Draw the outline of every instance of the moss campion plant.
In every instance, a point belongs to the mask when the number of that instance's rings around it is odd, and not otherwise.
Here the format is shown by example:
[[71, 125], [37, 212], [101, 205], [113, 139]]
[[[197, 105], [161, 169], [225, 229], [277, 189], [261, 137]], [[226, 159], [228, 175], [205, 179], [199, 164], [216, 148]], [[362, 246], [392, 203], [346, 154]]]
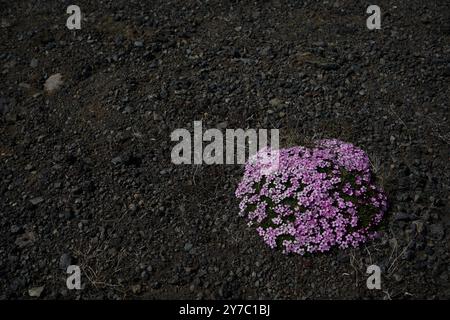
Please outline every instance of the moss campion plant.
[[244, 176], [236, 191], [236, 195], [240, 200], [240, 214], [248, 219], [248, 224], [255, 227], [258, 233], [271, 248], [281, 248], [284, 253], [294, 253], [301, 254], [327, 251], [335, 247], [344, 248], [357, 246], [375, 237], [376, 233], [375, 229], [380, 222], [387, 208], [387, 201], [384, 192], [374, 184], [374, 179], [371, 173], [369, 159], [365, 152], [351, 144], [336, 140], [319, 140], [312, 148], [296, 147], [279, 150], [279, 161], [277, 170], [269, 174], [264, 173], [261, 163], [253, 161], [246, 164]]

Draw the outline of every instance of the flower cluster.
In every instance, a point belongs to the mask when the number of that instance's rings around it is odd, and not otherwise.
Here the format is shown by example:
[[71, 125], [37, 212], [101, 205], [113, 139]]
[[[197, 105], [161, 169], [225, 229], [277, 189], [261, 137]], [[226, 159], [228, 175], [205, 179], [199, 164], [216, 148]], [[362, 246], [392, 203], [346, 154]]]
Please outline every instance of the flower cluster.
[[296, 253], [300, 254], [327, 251], [334, 247], [345, 248], [350, 246], [354, 247], [376, 236], [375, 228], [380, 222], [387, 208], [386, 196], [380, 188], [375, 185], [370, 169], [370, 161], [365, 152], [351, 144], [336, 140], [319, 140], [312, 148], [296, 147], [279, 150], [277, 170], [268, 174], [261, 170], [262, 163], [253, 161], [246, 164], [244, 176], [236, 191], [236, 195], [240, 200], [240, 215], [245, 216], [250, 226], [255, 226], [258, 233], [271, 248], [282, 248], [284, 253]]

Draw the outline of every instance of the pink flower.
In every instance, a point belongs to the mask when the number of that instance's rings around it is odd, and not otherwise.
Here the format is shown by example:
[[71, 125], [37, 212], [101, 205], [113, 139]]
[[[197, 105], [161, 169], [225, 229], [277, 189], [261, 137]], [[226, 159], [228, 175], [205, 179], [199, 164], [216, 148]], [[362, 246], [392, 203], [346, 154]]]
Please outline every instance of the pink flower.
[[277, 153], [279, 160], [276, 170], [267, 172], [259, 162], [250, 162], [246, 164], [244, 176], [237, 188], [236, 195], [241, 201], [239, 206], [240, 214], [248, 219], [249, 225], [256, 226], [259, 234], [271, 248], [281, 247], [285, 253], [325, 252], [334, 247], [344, 248], [357, 246], [375, 237], [377, 233], [373, 230], [380, 222], [387, 208], [387, 200], [382, 190], [374, 185], [368, 156], [360, 149], [351, 144], [336, 140], [322, 140], [317, 142], [314, 148], [295, 147], [281, 150]]

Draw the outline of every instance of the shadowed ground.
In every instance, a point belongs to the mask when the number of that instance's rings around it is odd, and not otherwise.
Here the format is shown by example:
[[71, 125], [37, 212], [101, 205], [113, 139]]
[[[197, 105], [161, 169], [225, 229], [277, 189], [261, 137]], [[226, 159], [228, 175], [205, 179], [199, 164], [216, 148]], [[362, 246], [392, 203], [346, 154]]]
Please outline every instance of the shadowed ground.
[[[450, 10], [448, 1], [376, 1], [382, 11], [382, 30], [370, 31], [366, 28], [367, 1], [147, 1], [119, 0], [98, 2], [78, 0], [83, 15], [82, 30], [70, 31], [65, 26], [68, 1], [0, 1], [1, 13], [0, 52], [0, 298], [29, 298], [29, 288], [45, 286], [40, 298], [232, 298], [303, 299], [307, 298], [384, 299], [449, 298], [449, 144]], [[381, 239], [364, 247], [304, 257], [283, 255], [266, 247], [255, 232], [238, 215], [238, 203], [233, 194], [243, 171], [241, 166], [176, 166], [170, 162], [170, 133], [177, 128], [192, 128], [194, 120], [203, 120], [203, 128], [279, 128], [283, 146], [307, 143], [318, 138], [335, 138], [353, 143], [369, 153], [375, 171], [389, 198], [390, 210]], [[84, 291], [67, 291], [65, 267], [69, 264], [81, 265]], [[374, 263], [382, 269], [382, 290], [367, 290], [365, 269]], [[47, 77], [61, 72], [65, 84], [50, 96], [42, 90]]]

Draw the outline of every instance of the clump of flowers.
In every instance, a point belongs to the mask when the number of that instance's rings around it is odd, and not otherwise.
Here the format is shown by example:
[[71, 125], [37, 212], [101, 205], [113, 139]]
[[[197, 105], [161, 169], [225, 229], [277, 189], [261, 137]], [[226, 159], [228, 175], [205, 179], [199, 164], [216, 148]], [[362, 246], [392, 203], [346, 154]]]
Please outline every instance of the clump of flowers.
[[278, 151], [278, 162], [277, 169], [270, 172], [263, 170], [265, 165], [258, 161], [250, 161], [246, 164], [244, 176], [236, 191], [236, 195], [240, 200], [240, 214], [248, 219], [248, 224], [255, 227], [258, 233], [271, 248], [280, 248], [286, 253], [296, 253], [301, 254], [327, 251], [334, 247], [344, 248], [357, 246], [377, 236], [375, 229], [380, 222], [387, 208], [387, 199], [382, 189], [376, 186], [370, 168], [370, 161], [365, 152], [351, 144], [334, 140], [320, 140], [311, 148], [298, 146]]

